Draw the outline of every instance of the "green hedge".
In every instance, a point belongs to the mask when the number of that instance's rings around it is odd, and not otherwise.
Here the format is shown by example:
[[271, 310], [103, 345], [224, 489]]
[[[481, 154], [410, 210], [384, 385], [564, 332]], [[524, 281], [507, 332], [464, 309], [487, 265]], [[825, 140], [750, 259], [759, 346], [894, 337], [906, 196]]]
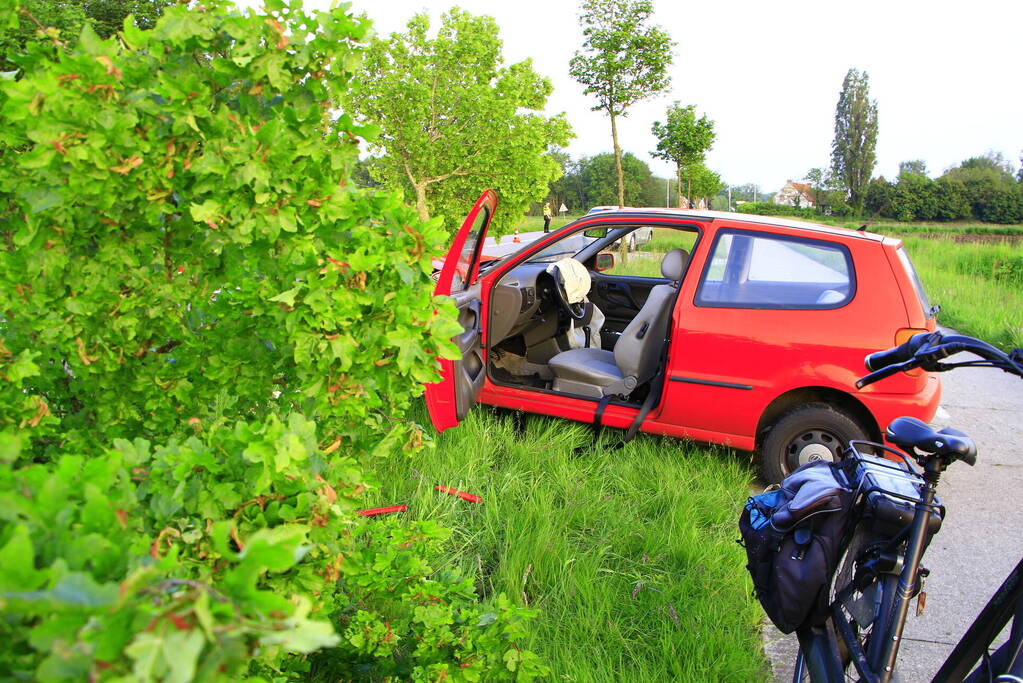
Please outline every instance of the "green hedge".
[[[449, 299], [432, 296], [432, 259], [448, 240], [438, 221], [424, 223], [394, 195], [355, 188], [348, 173], [369, 130], [354, 126], [339, 100], [350, 88], [370, 25], [345, 9], [305, 12], [296, 1], [266, 0], [266, 14], [240, 13], [221, 0], [170, 7], [153, 30], [141, 31], [128, 19], [120, 36], [103, 41], [87, 26], [73, 46], [54, 33], [12, 58], [20, 73], [0, 81], [0, 531], [0, 678], [18, 680], [431, 680], [528, 679], [547, 670], [522, 646], [530, 613], [498, 595], [481, 603], [469, 578], [438, 566], [445, 530], [427, 522], [404, 527], [356, 515], [380, 458], [418, 450], [426, 435], [406, 414], [426, 382], [438, 378], [437, 359], [459, 356], [450, 338], [461, 329]], [[17, 4], [0, 0], [0, 28], [19, 24]]]
[[803, 218], [812, 219], [818, 216], [816, 209], [812, 208], [802, 208], [770, 202], [746, 202], [736, 206], [737, 212], [769, 216], [793, 216]]

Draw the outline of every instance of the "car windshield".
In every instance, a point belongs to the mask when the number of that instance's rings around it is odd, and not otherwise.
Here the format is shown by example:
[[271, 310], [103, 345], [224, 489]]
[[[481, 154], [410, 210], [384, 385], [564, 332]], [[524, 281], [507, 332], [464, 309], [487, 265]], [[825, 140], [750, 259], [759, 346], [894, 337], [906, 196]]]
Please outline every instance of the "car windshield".
[[529, 263], [552, 263], [566, 257], [572, 257], [594, 242], [597, 238], [587, 237], [580, 232], [578, 232], [557, 242], [535, 254], [526, 261]]

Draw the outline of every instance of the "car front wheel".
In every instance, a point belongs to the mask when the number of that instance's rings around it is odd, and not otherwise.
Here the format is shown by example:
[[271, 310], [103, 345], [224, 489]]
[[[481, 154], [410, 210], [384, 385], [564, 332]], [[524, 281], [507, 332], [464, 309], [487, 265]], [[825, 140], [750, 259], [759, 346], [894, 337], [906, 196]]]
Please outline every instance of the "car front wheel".
[[763, 442], [760, 454], [760, 474], [768, 483], [779, 483], [795, 469], [810, 462], [822, 460], [834, 462], [840, 459], [845, 448], [850, 440], [866, 440], [868, 435], [865, 429], [850, 415], [831, 405], [823, 403], [810, 403], [793, 408], [784, 414], [774, 423]]

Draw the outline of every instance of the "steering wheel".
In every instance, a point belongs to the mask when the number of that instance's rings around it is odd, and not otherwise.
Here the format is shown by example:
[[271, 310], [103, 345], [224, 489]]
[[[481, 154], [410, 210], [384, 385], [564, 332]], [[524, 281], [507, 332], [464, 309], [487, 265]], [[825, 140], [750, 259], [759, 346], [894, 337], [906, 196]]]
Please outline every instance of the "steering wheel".
[[555, 285], [555, 297], [563, 310], [574, 320], [582, 320], [586, 314], [586, 303], [582, 301], [574, 303], [569, 302], [567, 292], [565, 288], [563, 277], [559, 269], [550, 275], [552, 275]]

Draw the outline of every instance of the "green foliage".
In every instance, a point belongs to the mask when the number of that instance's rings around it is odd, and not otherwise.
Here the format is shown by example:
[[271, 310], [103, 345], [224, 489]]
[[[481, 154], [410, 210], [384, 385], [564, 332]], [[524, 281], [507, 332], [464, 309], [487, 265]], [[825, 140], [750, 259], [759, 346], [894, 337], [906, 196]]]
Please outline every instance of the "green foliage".
[[840, 179], [848, 190], [851, 204], [857, 211], [862, 210], [864, 199], [863, 194], [870, 180], [876, 157], [876, 146], [878, 127], [876, 101], [869, 100], [869, 75], [850, 68], [845, 78], [836, 108], [835, 121], [835, 134], [832, 146], [832, 166], [834, 174]]
[[618, 205], [626, 204], [621, 151], [618, 139], [616, 118], [625, 115], [632, 104], [665, 91], [671, 85], [668, 68], [671, 64], [673, 43], [667, 33], [660, 26], [648, 24], [653, 12], [652, 0], [584, 0], [581, 6], [580, 19], [584, 37], [583, 49], [575, 54], [570, 63], [570, 74], [585, 87], [584, 94], [596, 96], [597, 102], [593, 109], [607, 112], [611, 121], [613, 147], [617, 173]]
[[653, 4], [648, 0], [584, 0], [581, 7], [580, 22], [583, 28], [584, 42], [582, 49], [570, 61], [570, 74], [585, 87], [585, 94], [595, 96], [598, 102], [592, 109], [605, 111], [612, 116], [623, 116], [631, 105], [668, 89], [670, 82], [668, 68], [671, 64], [673, 43], [667, 33], [660, 26], [648, 24], [653, 12]]
[[710, 170], [703, 163], [693, 163], [683, 169], [680, 178], [686, 189], [686, 194], [693, 199], [713, 197], [725, 186], [721, 179], [719, 174]]
[[545, 151], [552, 146], [564, 146], [572, 134], [563, 114], [548, 118], [541, 113], [553, 88], [548, 80], [535, 73], [529, 60], [504, 67], [497, 25], [491, 17], [474, 16], [456, 8], [445, 14], [436, 37], [430, 38], [428, 16], [416, 15], [408, 22], [408, 31], [371, 42], [361, 73], [364, 87], [349, 94], [352, 107], [363, 117], [383, 127], [375, 145], [385, 154], [371, 166], [371, 174], [390, 188], [405, 188], [415, 198], [420, 217], [444, 216], [448, 228], [454, 231], [480, 191], [488, 187], [497, 190], [501, 204], [490, 230], [495, 234], [507, 232], [531, 203], [546, 196], [549, 184], [561, 174], [561, 166]]
[[[617, 205], [617, 187], [614, 156], [610, 153], [603, 153], [581, 159], [578, 164], [578, 172], [584, 191], [584, 208], [603, 205]], [[625, 153], [621, 160], [624, 180], [625, 206], [657, 206], [663, 201], [663, 185], [654, 178], [647, 164], [630, 153]]]
[[[151, 30], [141, 30], [128, 18], [118, 39], [101, 40], [87, 24], [71, 47], [42, 41], [12, 56], [19, 78], [0, 81], [0, 503], [1, 677], [47, 680], [235, 680], [250, 676], [304, 681], [315, 668], [397, 671], [423, 680], [446, 668], [452, 676], [526, 679], [542, 670], [520, 647], [529, 611], [479, 604], [463, 579], [440, 579], [431, 562], [445, 533], [428, 523], [394, 535], [351, 513], [373, 481], [373, 457], [413, 450], [423, 442], [422, 430], [403, 416], [424, 383], [437, 377], [435, 357], [454, 357], [455, 312], [449, 300], [432, 297], [431, 259], [447, 241], [438, 221], [423, 223], [393, 195], [355, 188], [348, 177], [362, 135], [338, 100], [352, 85], [369, 25], [343, 9], [306, 13], [297, 1], [269, 0], [267, 15], [237, 13], [225, 2], [212, 0], [199, 7], [171, 6]], [[388, 648], [357, 650], [354, 631], [386, 632], [389, 615], [411, 611]], [[437, 602], [384, 589], [376, 577], [384, 566], [393, 582], [432, 586]], [[1, 0], [0, 23], [17, 16], [11, 0]]]
[[936, 180], [932, 180], [925, 175], [908, 172], [901, 173], [895, 185], [882, 178], [872, 180], [865, 194], [865, 208], [868, 213], [902, 221], [938, 220], [947, 221], [974, 218], [988, 222], [1010, 224], [1023, 221], [1023, 187], [1013, 179], [1009, 168], [987, 157], [975, 157], [952, 169]]
[[100, 38], [108, 38], [122, 29], [126, 17], [132, 16], [136, 26], [145, 29], [152, 28], [165, 8], [173, 4], [175, 0], [21, 0], [20, 5], [22, 10], [20, 26], [5, 33], [0, 32], [0, 71], [12, 70], [15, 66], [4, 57], [8, 49], [22, 51], [27, 43], [38, 35], [69, 45], [75, 43], [84, 25], [89, 24]]
[[799, 208], [794, 206], [782, 204], [776, 204], [772, 202], [745, 202], [736, 206], [736, 212], [770, 216], [793, 216], [803, 218], [812, 219], [817, 217], [816, 209], [812, 208]]
[[[706, 153], [713, 144], [715, 137], [713, 122], [704, 115], [697, 119], [694, 105], [681, 106], [677, 101], [668, 108], [665, 123], [655, 121], [652, 127], [652, 133], [658, 139], [657, 148], [653, 153], [654, 157], [674, 162], [676, 166], [678, 200], [681, 207], [682, 195], [682, 181], [683, 175], [687, 176], [690, 186], [695, 176], [705, 180], [709, 171], [701, 172], [691, 168], [703, 163]], [[687, 187], [687, 194], [691, 197], [712, 197], [721, 188], [717, 187], [710, 191], [710, 183], [702, 183], [697, 191]]]

